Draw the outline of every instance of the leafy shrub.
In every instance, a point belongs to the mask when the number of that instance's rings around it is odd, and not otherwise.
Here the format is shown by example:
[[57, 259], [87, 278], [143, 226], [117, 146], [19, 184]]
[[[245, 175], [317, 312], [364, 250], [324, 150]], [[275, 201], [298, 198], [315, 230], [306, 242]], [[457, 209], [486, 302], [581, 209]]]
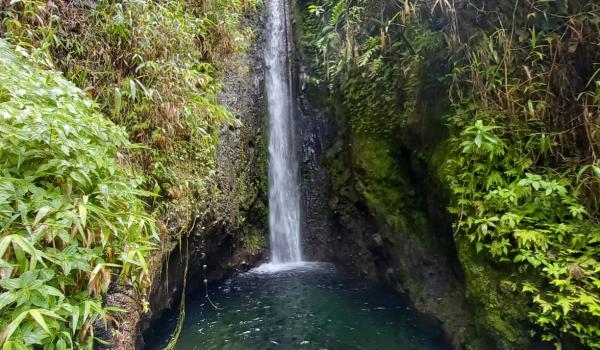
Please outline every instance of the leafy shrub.
[[[543, 339], [560, 345], [561, 333], [568, 333], [577, 336], [585, 344], [593, 348], [598, 347], [597, 325], [600, 317], [598, 246], [600, 242], [600, 227], [583, 220], [589, 216], [580, 199], [580, 193], [568, 176], [557, 173], [551, 169], [536, 169], [527, 154], [526, 143], [517, 138], [511, 138], [506, 127], [484, 124], [480, 119], [452, 138], [453, 156], [448, 160], [447, 177], [453, 196], [451, 211], [457, 215], [457, 239], [467, 239], [478, 253], [487, 254], [499, 262], [513, 267], [522, 277], [516, 280], [507, 275], [504, 281], [514, 292], [529, 294], [535, 307], [531, 314], [532, 320], [545, 330]], [[474, 115], [457, 114], [454, 118], [485, 117], [485, 111], [480, 110], [458, 111]]]
[[421, 93], [428, 83], [423, 81], [431, 69], [438, 70], [447, 57], [441, 57], [442, 36], [423, 25], [421, 18], [414, 15], [414, 8], [410, 6], [400, 11], [390, 18], [374, 19], [375, 14], [381, 12], [380, 4], [367, 1], [349, 2], [345, 0], [321, 0], [312, 2], [306, 7], [310, 15], [306, 20], [305, 26], [307, 46], [312, 56], [313, 64], [321, 79], [312, 79], [320, 84], [322, 78], [329, 84], [329, 89], [343, 99], [344, 106], [348, 108], [353, 132], [374, 137], [381, 137], [389, 141], [397, 141], [398, 135], [413, 116], [421, 110], [428, 98]]
[[[143, 214], [143, 203], [137, 198], [150, 194], [136, 188], [153, 187], [164, 196], [150, 204], [180, 222], [179, 235], [190, 224], [193, 211], [202, 212], [218, 191], [213, 187], [216, 170], [216, 151], [220, 132], [224, 126], [238, 125], [238, 121], [218, 102], [220, 65], [233, 51], [242, 50], [253, 32], [238, 29], [243, 15], [261, 4], [256, 0], [157, 1], [139, 0], [85, 2], [28, 0], [0, 0], [0, 33], [45, 68], [59, 70], [97, 104], [87, 100], [80, 91], [57, 75], [26, 65], [21, 58], [11, 58], [17, 66], [23, 63], [20, 79], [7, 85], [0, 81], [0, 102], [16, 103], [15, 84], [23, 84], [23, 101], [36, 102], [37, 112], [10, 127], [10, 133], [2, 135], [1, 163], [9, 150], [13, 152], [6, 165], [21, 172], [24, 184], [31, 182], [46, 191], [31, 192], [27, 185], [5, 199], [0, 188], [1, 215], [6, 214], [7, 228], [0, 222], [0, 234], [12, 235], [3, 251], [0, 270], [4, 278], [24, 279], [2, 287], [0, 329], [10, 330], [1, 338], [6, 349], [41, 344], [45, 348], [90, 348], [93, 342], [92, 325], [96, 320], [109, 319], [112, 309], [102, 308], [101, 299], [110, 281], [117, 277], [143, 290], [147, 283], [146, 253], [152, 246], [152, 236], [156, 236], [152, 219]], [[18, 235], [26, 237], [38, 259], [32, 259], [23, 250], [11, 224], [22, 228]], [[30, 295], [41, 286], [48, 291], [43, 302], [37, 295], [26, 303], [24, 297], [14, 301], [14, 295]], [[149, 181], [143, 182], [128, 167], [144, 172]], [[119, 127], [103, 119], [98, 111], [110, 117]], [[130, 140], [143, 146], [130, 148]], [[23, 148], [15, 147], [17, 140], [22, 140]], [[9, 79], [11, 73], [4, 71], [3, 78]], [[47, 161], [49, 166], [35, 168]], [[37, 308], [41, 311], [25, 312]]]
[[97, 320], [108, 320], [114, 309], [102, 307], [102, 298], [112, 280], [132, 281], [137, 288], [143, 288], [147, 279], [146, 255], [153, 245], [153, 237], [157, 238], [153, 219], [145, 214], [141, 197], [149, 194], [137, 188], [143, 180], [129, 169], [124, 151], [130, 147], [126, 133], [97, 112], [97, 106], [77, 88], [58, 73], [34, 67], [18, 54], [4, 40], [0, 40], [0, 330], [1, 349], [25, 349], [40, 345], [47, 349], [70, 349], [91, 348], [93, 341], [93, 323]]
[[[598, 201], [599, 169], [596, 155], [598, 146], [597, 125], [600, 114], [598, 67], [600, 63], [599, 37], [600, 7], [593, 1], [550, 2], [534, 1], [514, 5], [509, 13], [500, 14], [489, 30], [476, 33], [463, 51], [455, 53], [454, 89], [455, 113], [447, 119], [455, 134], [451, 140], [453, 148], [448, 158], [447, 180], [453, 195], [451, 206], [457, 217], [457, 239], [467, 239], [475, 250], [517, 273], [518, 278], [507, 276], [505, 283], [512, 285], [514, 292], [531, 296], [532, 311], [529, 316], [536, 327], [531, 331], [560, 348], [568, 337], [573, 337], [589, 348], [600, 349], [600, 234]], [[512, 18], [508, 27], [502, 24], [510, 14]]]
[[[254, 10], [260, 3], [255, 0], [171, 1], [167, 2], [140, 0], [113, 1], [107, 0], [98, 1], [92, 9], [82, 5], [76, 6], [66, 1], [49, 2], [34, 0], [21, 0], [10, 3], [0, 14], [7, 37], [65, 73], [67, 77], [96, 100], [101, 110], [116, 123], [126, 128], [132, 141], [147, 146], [132, 154], [132, 161], [150, 178], [149, 185], [155, 184], [162, 189], [163, 198], [176, 199], [186, 198], [191, 203], [208, 200], [213, 189], [216, 164], [216, 151], [221, 127], [240, 123], [218, 102], [219, 82], [219, 63], [235, 51], [243, 49], [241, 39], [251, 36], [251, 32], [239, 31], [238, 27], [244, 13]], [[158, 201], [156, 206], [164, 205], [164, 201]]]

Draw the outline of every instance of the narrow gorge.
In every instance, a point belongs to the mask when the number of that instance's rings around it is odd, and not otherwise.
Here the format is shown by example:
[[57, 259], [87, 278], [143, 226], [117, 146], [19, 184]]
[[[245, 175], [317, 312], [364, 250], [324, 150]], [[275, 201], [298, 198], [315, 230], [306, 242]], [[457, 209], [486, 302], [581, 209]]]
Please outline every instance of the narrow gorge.
[[217, 0], [0, 0], [0, 349], [87, 349], [138, 350], [241, 349], [569, 350], [600, 349], [600, 163], [600, 4], [591, 0]]

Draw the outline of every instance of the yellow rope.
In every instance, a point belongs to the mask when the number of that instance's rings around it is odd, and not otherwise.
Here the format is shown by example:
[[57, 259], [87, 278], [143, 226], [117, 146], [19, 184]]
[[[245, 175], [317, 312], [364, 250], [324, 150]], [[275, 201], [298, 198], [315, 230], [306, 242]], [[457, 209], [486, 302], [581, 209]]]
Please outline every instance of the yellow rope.
[[210, 298], [209, 296], [208, 285], [207, 273], [206, 268], [207, 270], [207, 265], [205, 264], [203, 265], [204, 273], [204, 280], [203, 280], [205, 287], [205, 299], [208, 300], [208, 301], [215, 310], [221, 310]]
[[[186, 242], [186, 260], [184, 272], [183, 287], [181, 300], [180, 304], [180, 308], [179, 317], [175, 332], [172, 338], [167, 345], [163, 350], [173, 350], [177, 343], [181, 333], [185, 319], [185, 304], [186, 296], [187, 280], [189, 261], [189, 238]], [[212, 306], [216, 309], [221, 309], [213, 303], [209, 296], [208, 289], [208, 285], [207, 274], [206, 270], [207, 266], [203, 264], [204, 274], [204, 281], [206, 294], [205, 295], [206, 298]], [[195, 217], [190, 232], [191, 232], [195, 226], [196, 222], [196, 218]], [[181, 239], [180, 241], [180, 248], [181, 246]], [[203, 253], [203, 259], [205, 256]]]
[[179, 317], [174, 336], [163, 350], [173, 350], [175, 347], [179, 338], [183, 325], [185, 318], [185, 303], [186, 293], [187, 279], [189, 260], [189, 240], [186, 245], [186, 262], [184, 272], [183, 287], [181, 300]]

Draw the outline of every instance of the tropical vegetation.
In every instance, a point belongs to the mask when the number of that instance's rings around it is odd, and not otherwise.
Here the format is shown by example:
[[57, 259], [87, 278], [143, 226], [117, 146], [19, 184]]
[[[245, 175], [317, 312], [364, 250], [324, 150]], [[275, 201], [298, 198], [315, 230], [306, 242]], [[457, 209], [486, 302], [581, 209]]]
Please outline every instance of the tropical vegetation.
[[[450, 135], [448, 141], [430, 140], [422, 150], [438, 170], [438, 179], [450, 194], [450, 211], [455, 217], [455, 237], [471, 295], [478, 294], [486, 301], [477, 306], [488, 310], [487, 323], [503, 323], [492, 313], [503, 308], [511, 311], [516, 300], [525, 300], [531, 334], [560, 348], [570, 336], [588, 348], [600, 348], [600, 235], [598, 197], [600, 166], [597, 160], [600, 105], [600, 7], [593, 1], [502, 1], [492, 6], [483, 1], [391, 1], [384, 4], [374, 1], [323, 0], [304, 2], [303, 10], [307, 12], [305, 41], [317, 73], [313, 83], [325, 83], [350, 111], [354, 143], [364, 139], [387, 139], [383, 147], [391, 149], [412, 142], [409, 135], [428, 117], [422, 114], [423, 104], [438, 105], [437, 113], [444, 109], [446, 125]], [[494, 292], [478, 286], [479, 267], [461, 247], [465, 247], [486, 260], [505, 276], [491, 287], [506, 290], [514, 298], [501, 300], [484, 294]], [[426, 94], [436, 95], [432, 88], [446, 90], [445, 103], [426, 98]], [[505, 327], [498, 325], [499, 334], [511, 338]]]
[[[94, 336], [94, 328], [107, 323], [118, 324], [120, 310], [104, 305], [104, 298], [112, 283], [127, 285], [144, 303], [152, 272], [151, 255], [178, 239], [219, 194], [215, 179], [219, 133], [224, 126], [239, 126], [239, 121], [218, 102], [220, 65], [231, 54], [244, 49], [253, 37], [252, 31], [243, 29], [239, 25], [245, 13], [253, 11], [260, 5], [255, 1], [116, 1], [106, 0], [85, 2], [18, 0], [0, 2], [0, 115], [0, 288], [0, 346], [4, 349], [46, 348], [51, 349], [90, 349], [101, 340]], [[176, 223], [176, 229], [166, 229], [170, 220]]]
[[[573, 346], [600, 350], [600, 4], [594, 0], [446, 0], [298, 0], [299, 54], [310, 61], [310, 84], [329, 92], [328, 103], [347, 115], [352, 166], [362, 166], [358, 185], [367, 204], [386, 213], [390, 227], [406, 228], [406, 220], [395, 213], [414, 197], [397, 189], [405, 184], [393, 157], [405, 149], [428, 166], [428, 179], [445, 190], [458, 259], [464, 274], [467, 298], [474, 308], [476, 326], [491, 335], [504, 348], [525, 348], [538, 341], [559, 349]], [[110, 0], [88, 1], [0, 0], [0, 299], [0, 346], [4, 349], [90, 349], [101, 341], [93, 333], [99, 323], [117, 323], [118, 308], [107, 306], [104, 299], [112, 285], [125, 285], [144, 301], [152, 276], [152, 257], [186, 232], [221, 194], [217, 181], [217, 150], [222, 130], [242, 126], [239, 120], [219, 102], [223, 65], [233, 53], [243, 51], [256, 34], [243, 26], [244, 16], [260, 8], [260, 0]], [[334, 182], [348, 173], [333, 160], [330, 168]], [[262, 241], [250, 235], [245, 243], [258, 252]], [[485, 340], [470, 339], [471, 349], [485, 348]], [[529, 338], [521, 339], [520, 325], [525, 324]]]
[[26, 61], [27, 53], [21, 47], [18, 52], [3, 39], [0, 43], [0, 112], [2, 119], [0, 126], [0, 228], [0, 288], [0, 343], [3, 349], [22, 349], [40, 345], [47, 349], [91, 348], [94, 338], [93, 325], [96, 320], [108, 321], [110, 313], [118, 310], [103, 306], [101, 297], [106, 293], [112, 280], [130, 281], [137, 290], [143, 289], [148, 279], [147, 255], [157, 237], [154, 219], [146, 214], [141, 198], [152, 194], [139, 189], [143, 179], [132, 171], [128, 160], [131, 147], [125, 132], [100, 114], [96, 105], [80, 90], [58, 73], [40, 68]]

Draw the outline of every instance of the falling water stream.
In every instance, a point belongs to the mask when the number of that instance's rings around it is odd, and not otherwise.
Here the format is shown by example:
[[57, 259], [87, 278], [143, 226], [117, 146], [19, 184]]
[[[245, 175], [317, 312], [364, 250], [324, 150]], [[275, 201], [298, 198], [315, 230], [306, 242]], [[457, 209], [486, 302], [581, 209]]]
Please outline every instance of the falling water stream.
[[[393, 292], [381, 286], [347, 276], [329, 264], [302, 261], [300, 242], [300, 210], [298, 168], [298, 160], [295, 147], [293, 90], [291, 86], [291, 37], [289, 13], [289, 0], [266, 0], [268, 18], [266, 30], [266, 45], [264, 53], [266, 68], [265, 84], [269, 119], [269, 225], [271, 249], [271, 262], [190, 296], [190, 301], [185, 307], [186, 317], [175, 349], [186, 350], [194, 349], [235, 350], [291, 349], [340, 350], [360, 349], [377, 350], [434, 350], [447, 349], [439, 327], [430, 323], [422, 323], [408, 305]], [[161, 327], [157, 327], [145, 338], [147, 350], [161, 350], [173, 336], [179, 313], [175, 309], [161, 320]], [[211, 295], [210, 301], [204, 294]]]
[[289, 4], [287, 0], [269, 0], [267, 6], [268, 16], [266, 32], [266, 45], [264, 53], [266, 68], [265, 86], [269, 119], [269, 142], [268, 146], [269, 160], [269, 225], [271, 249], [271, 263], [276, 264], [297, 262], [301, 261], [300, 237], [300, 210], [298, 168], [298, 163], [295, 145], [293, 91], [292, 87], [290, 54], [291, 48], [291, 32], [289, 28]]

